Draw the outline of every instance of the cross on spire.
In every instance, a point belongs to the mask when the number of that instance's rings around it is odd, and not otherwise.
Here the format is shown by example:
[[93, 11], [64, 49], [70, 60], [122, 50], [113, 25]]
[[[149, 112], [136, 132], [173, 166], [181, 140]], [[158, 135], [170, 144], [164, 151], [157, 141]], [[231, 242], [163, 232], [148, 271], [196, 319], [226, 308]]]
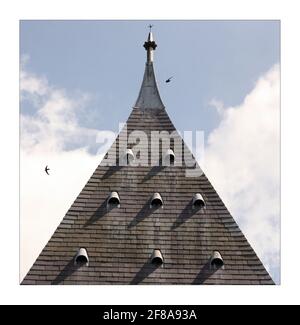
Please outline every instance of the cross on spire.
[[153, 60], [153, 52], [157, 46], [155, 42], [153, 37], [152, 30], [153, 25], [151, 24], [149, 24], [148, 27], [149, 27], [149, 31], [147, 40], [143, 45], [147, 52], [147, 62], [152, 62]]

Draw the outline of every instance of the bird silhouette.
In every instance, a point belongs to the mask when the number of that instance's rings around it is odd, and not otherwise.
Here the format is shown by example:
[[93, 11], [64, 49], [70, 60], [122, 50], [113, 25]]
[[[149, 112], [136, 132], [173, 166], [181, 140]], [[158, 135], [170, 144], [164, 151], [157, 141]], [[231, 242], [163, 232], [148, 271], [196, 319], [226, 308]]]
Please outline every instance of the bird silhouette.
[[170, 82], [173, 77], [174, 76], [170, 77], [164, 82], [169, 83]]
[[48, 166], [48, 164], [45, 168], [45, 172], [49, 175], [48, 171], [50, 170]]

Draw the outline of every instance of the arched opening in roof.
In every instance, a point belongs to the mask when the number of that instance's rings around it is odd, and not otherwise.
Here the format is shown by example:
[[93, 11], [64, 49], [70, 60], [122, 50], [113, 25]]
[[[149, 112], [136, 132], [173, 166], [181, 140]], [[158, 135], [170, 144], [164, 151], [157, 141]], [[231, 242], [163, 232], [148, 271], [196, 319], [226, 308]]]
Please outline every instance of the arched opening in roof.
[[193, 208], [200, 209], [205, 207], [205, 202], [201, 194], [200, 193], [196, 193], [195, 195], [194, 193], [193, 200]]
[[165, 166], [173, 166], [175, 163], [175, 155], [173, 150], [172, 149], [168, 149], [165, 154], [163, 160]]
[[88, 266], [89, 262], [89, 259], [87, 251], [85, 248], [81, 247], [77, 252], [76, 256], [75, 257], [74, 264], [77, 266]]
[[150, 205], [150, 208], [157, 209], [163, 206], [163, 201], [161, 195], [157, 192], [153, 194]]
[[111, 209], [117, 207], [115, 208], [120, 208], [120, 200], [118, 192], [114, 191], [112, 192], [111, 192], [107, 200], [107, 208]]
[[163, 256], [160, 250], [158, 249], [154, 249], [151, 256], [151, 263], [156, 266], [158, 266], [162, 265], [164, 261]]
[[126, 149], [125, 151], [124, 158], [123, 158], [126, 165], [132, 165], [135, 159], [134, 153], [133, 153], [132, 149]]
[[214, 251], [211, 257], [211, 259], [210, 264], [212, 268], [218, 269], [223, 267], [224, 266], [224, 262], [222, 257], [219, 251]]

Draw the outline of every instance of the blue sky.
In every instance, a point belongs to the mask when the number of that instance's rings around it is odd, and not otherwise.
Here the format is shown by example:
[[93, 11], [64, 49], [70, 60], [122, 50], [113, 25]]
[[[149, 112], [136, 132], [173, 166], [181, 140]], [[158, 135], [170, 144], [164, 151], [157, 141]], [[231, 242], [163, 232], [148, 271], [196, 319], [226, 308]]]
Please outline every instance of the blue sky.
[[[209, 103], [212, 98], [222, 101], [225, 106], [233, 106], [241, 103], [245, 95], [252, 89], [257, 78], [274, 64], [279, 62], [279, 21], [274, 21], [22, 21], [20, 32], [20, 52], [31, 56], [27, 67], [36, 74], [46, 76], [50, 83], [63, 88], [70, 92], [83, 91], [93, 95], [88, 110], [80, 119], [83, 125], [99, 129], [108, 129], [117, 130], [119, 121], [125, 121], [137, 97], [143, 74], [146, 53], [142, 46], [148, 31], [146, 26], [150, 23], [154, 24], [153, 32], [158, 46], [155, 52], [155, 63], [156, 75], [163, 101], [174, 123], [179, 130], [204, 130], [206, 135], [218, 124], [218, 115], [210, 107]], [[175, 76], [171, 83], [165, 85], [164, 81], [170, 76]], [[24, 103], [23, 112], [30, 112], [30, 106]]]
[[[179, 131], [205, 130], [205, 172], [258, 255], [276, 282], [280, 282], [280, 68], [280, 23], [276, 21], [20, 21], [20, 56], [22, 60], [20, 77], [21, 123], [21, 278], [24, 276], [54, 231], [69, 207], [101, 160], [97, 152], [96, 138], [99, 130], [113, 140], [108, 130], [117, 131], [120, 122], [125, 122], [137, 98], [144, 71], [146, 52], [142, 46], [147, 36], [149, 23], [154, 24], [153, 33], [158, 46], [154, 54], [155, 70], [162, 99], [173, 122]], [[45, 182], [44, 165], [49, 165], [53, 173]], [[108, 145], [100, 147], [100, 155], [105, 154]], [[166, 84], [164, 80], [173, 75], [171, 83]]]

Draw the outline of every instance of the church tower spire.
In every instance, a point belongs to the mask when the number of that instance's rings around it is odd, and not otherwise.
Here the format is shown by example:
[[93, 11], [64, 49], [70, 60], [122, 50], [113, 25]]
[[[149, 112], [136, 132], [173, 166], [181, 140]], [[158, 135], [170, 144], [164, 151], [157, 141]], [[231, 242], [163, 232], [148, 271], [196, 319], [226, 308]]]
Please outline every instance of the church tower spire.
[[150, 30], [149, 32], [147, 41], [143, 45], [147, 52], [147, 63], [153, 62], [153, 51], [156, 49], [157, 45], [154, 40], [152, 30], [153, 25], [150, 24], [149, 26]]
[[134, 106], [134, 107], [142, 109], [164, 109], [164, 105], [161, 99], [156, 81], [153, 64], [153, 53], [157, 46], [153, 36], [152, 29], [153, 25], [149, 25], [150, 30], [148, 36], [147, 40], [143, 45], [147, 53], [147, 58], [145, 70], [143, 80], [139, 94], [138, 98]]

